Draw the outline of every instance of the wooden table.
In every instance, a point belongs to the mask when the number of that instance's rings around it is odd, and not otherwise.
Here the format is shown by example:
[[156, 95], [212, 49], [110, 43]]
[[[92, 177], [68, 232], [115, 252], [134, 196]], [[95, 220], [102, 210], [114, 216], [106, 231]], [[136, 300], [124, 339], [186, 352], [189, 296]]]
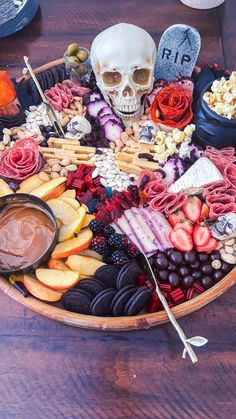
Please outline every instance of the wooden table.
[[[200, 335], [209, 339], [208, 345], [196, 350], [200, 361], [195, 365], [191, 365], [190, 360], [181, 360], [182, 346], [170, 324], [148, 330], [119, 333], [102, 333], [76, 329], [46, 319], [17, 304], [4, 295], [0, 295], [0, 309], [1, 313], [0, 330], [1, 353], [0, 360], [0, 419], [17, 418], [48, 418], [86, 418], [198, 418], [205, 419], [234, 417], [236, 408], [235, 397], [235, 334], [236, 296], [235, 289], [231, 289], [228, 293], [201, 310], [179, 321], [188, 336]], [[105, 28], [120, 21], [131, 22], [148, 30], [158, 42], [163, 31], [174, 23], [186, 23], [196, 27], [202, 36], [202, 48], [198, 64], [217, 62], [232, 70], [235, 64], [236, 48], [235, 39], [236, 33], [234, 0], [226, 0], [225, 5], [213, 10], [201, 11], [188, 8], [177, 0], [124, 0], [120, 2], [113, 0], [40, 0], [41, 8], [32, 23], [20, 33], [0, 41], [0, 66], [7, 67], [12, 75], [18, 76], [23, 66], [22, 55], [28, 55], [34, 67], [61, 56], [67, 44], [76, 41], [88, 47], [96, 34]]]

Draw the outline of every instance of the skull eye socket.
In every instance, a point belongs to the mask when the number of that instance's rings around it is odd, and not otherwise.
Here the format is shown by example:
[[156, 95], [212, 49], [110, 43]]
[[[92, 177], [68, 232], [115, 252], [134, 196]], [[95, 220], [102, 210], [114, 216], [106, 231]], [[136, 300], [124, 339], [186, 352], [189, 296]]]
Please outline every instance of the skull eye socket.
[[148, 84], [150, 76], [150, 71], [149, 69], [141, 68], [142, 69], [138, 69], [134, 70], [132, 77], [133, 80], [135, 84], [141, 85], [145, 85]]
[[113, 71], [115, 72], [106, 72], [102, 75], [104, 84], [111, 87], [116, 86], [120, 84], [122, 79], [122, 75], [117, 71]]

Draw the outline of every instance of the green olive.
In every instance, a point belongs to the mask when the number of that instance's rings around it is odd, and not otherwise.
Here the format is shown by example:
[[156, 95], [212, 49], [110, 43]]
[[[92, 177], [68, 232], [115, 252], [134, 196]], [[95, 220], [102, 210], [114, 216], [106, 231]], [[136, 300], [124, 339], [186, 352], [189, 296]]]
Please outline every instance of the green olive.
[[88, 56], [88, 55], [87, 51], [83, 50], [84, 49], [79, 49], [79, 51], [76, 55], [80, 62], [83, 62], [87, 60]]
[[67, 61], [71, 64], [78, 64], [79, 62], [78, 58], [75, 56], [69, 56], [71, 57], [67, 57]]
[[79, 49], [79, 47], [77, 43], [73, 43], [69, 45], [67, 49], [67, 53], [68, 57], [72, 56], [76, 56], [77, 53]]
[[81, 64], [80, 66], [79, 64], [79, 67], [75, 69], [75, 71], [78, 76], [82, 76], [88, 72], [88, 69], [86, 65], [85, 64]]

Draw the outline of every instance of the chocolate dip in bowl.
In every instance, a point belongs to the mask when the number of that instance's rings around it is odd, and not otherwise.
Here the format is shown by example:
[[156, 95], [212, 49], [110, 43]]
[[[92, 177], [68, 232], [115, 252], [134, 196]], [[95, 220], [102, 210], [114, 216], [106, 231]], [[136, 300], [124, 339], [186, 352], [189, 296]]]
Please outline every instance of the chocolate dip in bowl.
[[52, 211], [46, 203], [40, 199], [31, 195], [18, 193], [5, 196], [0, 199], [0, 273], [4, 275], [19, 274], [23, 274], [31, 271], [35, 269], [48, 259], [57, 243], [58, 231], [56, 221]]

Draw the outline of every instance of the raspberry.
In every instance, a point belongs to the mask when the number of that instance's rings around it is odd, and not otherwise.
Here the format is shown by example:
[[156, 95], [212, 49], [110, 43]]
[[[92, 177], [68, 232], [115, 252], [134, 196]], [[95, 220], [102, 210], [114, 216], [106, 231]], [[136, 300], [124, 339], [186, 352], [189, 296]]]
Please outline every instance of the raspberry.
[[132, 243], [129, 243], [127, 246], [126, 252], [127, 252], [128, 257], [132, 259], [136, 257], [139, 253], [139, 249]]
[[104, 227], [103, 233], [106, 238], [108, 238], [115, 233], [115, 230], [112, 226], [108, 225]]
[[110, 246], [116, 249], [122, 249], [124, 246], [125, 245], [124, 240], [124, 236], [122, 234], [114, 233], [109, 237], [108, 242], [109, 246]]
[[90, 246], [92, 250], [94, 250], [98, 253], [102, 255], [107, 251], [106, 240], [106, 238], [102, 236], [95, 236], [92, 241], [91, 246]]
[[116, 250], [111, 254], [111, 258], [110, 259], [111, 263], [118, 267], [120, 267], [126, 263], [130, 262], [129, 261], [128, 257], [125, 253], [124, 251], [120, 250]]
[[104, 225], [102, 221], [94, 219], [90, 222], [89, 226], [91, 230], [94, 234], [98, 234], [103, 232]]

